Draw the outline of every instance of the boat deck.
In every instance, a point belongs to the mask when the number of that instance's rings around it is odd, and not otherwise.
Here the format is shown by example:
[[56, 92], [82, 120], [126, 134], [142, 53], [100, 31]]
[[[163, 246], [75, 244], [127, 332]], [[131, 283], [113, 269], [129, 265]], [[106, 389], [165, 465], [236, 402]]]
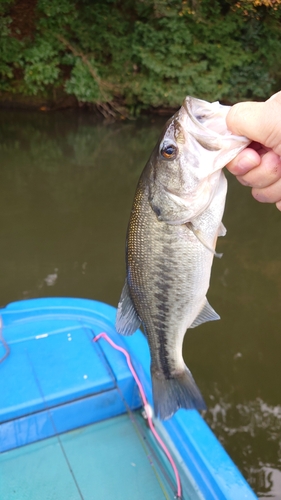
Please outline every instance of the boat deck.
[[[0, 366], [0, 375], [5, 382], [0, 393], [0, 500], [39, 500], [114, 499], [155, 500], [175, 497], [176, 487], [171, 467], [163, 453], [159, 449], [140, 412], [141, 403], [138, 391], [124, 356], [110, 347], [105, 341], [94, 343], [92, 338], [105, 328], [110, 329], [103, 316], [93, 317], [85, 307], [90, 305], [88, 301], [79, 301], [77, 311], [66, 299], [66, 306], [60, 307], [60, 302], [51, 303], [53, 308], [44, 308], [46, 300], [33, 302], [12, 304], [0, 311], [3, 324], [2, 337], [11, 350]], [[184, 489], [191, 492], [191, 496], [183, 496], [187, 500], [199, 499], [191, 477]], [[0, 346], [0, 358], [5, 354], [3, 342]]]
[[[106, 332], [110, 338], [129, 352], [150, 404], [152, 403], [152, 390], [150, 376], [150, 356], [146, 340], [140, 331], [129, 337], [120, 337], [114, 328], [116, 310], [108, 305], [86, 299], [46, 298], [15, 302], [0, 310], [2, 325], [0, 329], [0, 377], [1, 381], [0, 402], [0, 500], [71, 500], [78, 499], [101, 500], [135, 499], [148, 500], [174, 499], [176, 495], [176, 481], [170, 464], [156, 443], [141, 414], [142, 405], [138, 389], [122, 353], [114, 349], [103, 339], [93, 342], [101, 332]], [[256, 497], [198, 412], [179, 410], [172, 418], [164, 422], [154, 419], [154, 425], [170, 452], [177, 466], [183, 491], [182, 500], [256, 500]]]
[[[168, 478], [163, 476], [163, 471], [158, 462], [153, 445], [150, 441], [149, 432], [143, 419], [138, 413], [134, 412], [134, 422], [131, 415], [126, 414], [100, 422], [6, 452], [0, 455], [0, 500], [50, 500], [99, 500], [149, 500], [172, 499], [175, 495]], [[185, 500], [199, 499], [191, 494], [191, 496], [183, 496]]]

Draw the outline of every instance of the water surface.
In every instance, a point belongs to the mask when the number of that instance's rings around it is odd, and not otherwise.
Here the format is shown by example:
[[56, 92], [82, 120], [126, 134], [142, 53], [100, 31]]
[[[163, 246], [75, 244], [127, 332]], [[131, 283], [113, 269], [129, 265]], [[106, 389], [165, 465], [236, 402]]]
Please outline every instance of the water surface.
[[[48, 114], [32, 112], [0, 111], [0, 149], [1, 157], [0, 180], [0, 305], [27, 298], [51, 296], [70, 296], [91, 298], [117, 305], [125, 274], [124, 245], [127, 224], [137, 180], [163, 126], [164, 120], [145, 119], [134, 122], [107, 124], [99, 123], [92, 115], [69, 111]], [[205, 418], [253, 488], [261, 499], [281, 500], [281, 327], [281, 213], [273, 206], [259, 204], [251, 198], [249, 190], [239, 185], [233, 177], [229, 176], [229, 187], [224, 222], [228, 230], [226, 237], [220, 239], [217, 250], [224, 254], [222, 259], [215, 259], [208, 298], [211, 304], [221, 317], [221, 321], [205, 324], [187, 332], [184, 347], [185, 358], [209, 406]]]

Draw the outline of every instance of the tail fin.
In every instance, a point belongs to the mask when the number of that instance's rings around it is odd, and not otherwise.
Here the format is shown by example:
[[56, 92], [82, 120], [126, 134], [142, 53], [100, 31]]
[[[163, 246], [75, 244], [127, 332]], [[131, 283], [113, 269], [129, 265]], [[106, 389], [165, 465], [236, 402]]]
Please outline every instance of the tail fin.
[[185, 370], [177, 376], [173, 378], [159, 378], [152, 371], [152, 381], [153, 391], [154, 407], [156, 415], [162, 420], [166, 420], [173, 416], [176, 411], [181, 408], [190, 409], [196, 409], [201, 410], [206, 409], [206, 406], [202, 396], [190, 372], [186, 366]]

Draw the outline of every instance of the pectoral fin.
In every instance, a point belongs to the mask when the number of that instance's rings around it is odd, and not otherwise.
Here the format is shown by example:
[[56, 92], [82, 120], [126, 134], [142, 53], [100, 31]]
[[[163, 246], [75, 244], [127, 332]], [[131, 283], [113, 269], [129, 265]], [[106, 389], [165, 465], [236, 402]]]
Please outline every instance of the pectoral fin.
[[227, 232], [227, 231], [223, 223], [221, 221], [218, 231], [218, 237], [223, 236], [225, 236]]
[[116, 320], [116, 324], [115, 325], [117, 332], [125, 336], [132, 335], [140, 326], [141, 322], [138, 316], [131, 298], [127, 281], [126, 279], [118, 305]]
[[187, 222], [186, 225], [193, 233], [204, 247], [212, 253], [213, 253], [215, 257], [221, 258], [223, 254], [222, 253], [218, 253], [205, 242], [201, 232], [199, 229], [195, 229], [192, 223], [191, 222]]
[[202, 309], [199, 314], [193, 322], [190, 328], [194, 328], [199, 325], [206, 322], [211, 321], [218, 320], [221, 318], [220, 317], [210, 305], [206, 299], [206, 301], [204, 306]]

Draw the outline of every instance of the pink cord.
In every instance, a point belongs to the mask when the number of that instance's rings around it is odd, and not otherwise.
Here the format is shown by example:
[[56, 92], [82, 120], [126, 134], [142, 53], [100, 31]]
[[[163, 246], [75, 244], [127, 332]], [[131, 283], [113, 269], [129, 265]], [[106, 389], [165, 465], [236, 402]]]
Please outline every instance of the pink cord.
[[109, 344], [114, 348], [124, 354], [126, 358], [128, 366], [135, 380], [140, 392], [144, 407], [146, 413], [149, 426], [155, 438], [165, 453], [173, 469], [175, 476], [177, 487], [177, 498], [181, 500], [181, 486], [180, 477], [177, 468], [173, 459], [168, 449], [165, 444], [160, 437], [155, 429], [152, 419], [150, 415], [150, 407], [147, 400], [143, 387], [141, 383], [131, 362], [130, 355], [126, 350], [114, 343], [106, 333], [101, 333], [93, 339], [95, 342], [101, 338], [106, 339]]

